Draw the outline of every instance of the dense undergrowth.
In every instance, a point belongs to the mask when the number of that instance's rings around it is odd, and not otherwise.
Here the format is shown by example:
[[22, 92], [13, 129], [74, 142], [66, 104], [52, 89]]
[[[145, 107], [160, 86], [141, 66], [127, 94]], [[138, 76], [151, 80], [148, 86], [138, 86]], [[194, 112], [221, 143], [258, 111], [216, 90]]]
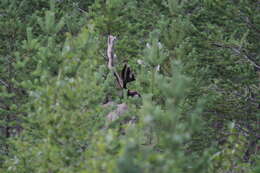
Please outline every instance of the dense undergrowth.
[[[259, 95], [260, 77], [260, 52], [259, 15], [260, 3], [256, 0], [195, 0], [191, 1], [185, 0], [69, 0], [1, 0], [0, 5], [0, 154], [0, 172], [21, 173], [37, 172], [42, 173], [103, 172], [142, 173], [146, 172], [215, 173], [260, 173], [260, 143], [260, 99]], [[127, 63], [134, 72], [136, 80], [126, 87], [139, 92], [141, 97], [128, 97], [126, 91], [121, 91], [115, 84], [115, 77], [107, 67], [106, 52], [108, 35], [117, 36], [114, 49], [117, 56], [116, 70], [120, 70]], [[108, 99], [116, 103], [125, 103], [128, 107], [128, 111], [116, 121], [108, 122], [105, 116], [115, 108], [107, 109], [103, 105]], [[127, 123], [132, 119], [136, 120], [133, 124]]]

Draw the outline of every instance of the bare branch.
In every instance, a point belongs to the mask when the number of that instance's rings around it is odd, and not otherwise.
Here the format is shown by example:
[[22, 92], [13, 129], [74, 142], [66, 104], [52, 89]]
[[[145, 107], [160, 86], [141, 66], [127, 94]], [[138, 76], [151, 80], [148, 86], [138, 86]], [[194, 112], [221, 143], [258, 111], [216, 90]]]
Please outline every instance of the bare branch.
[[250, 28], [254, 29], [257, 33], [260, 33], [260, 31], [257, 27], [257, 26], [254, 25], [250, 20], [248, 16], [244, 17], [243, 18], [245, 22], [249, 27]]
[[86, 13], [88, 12], [78, 7], [77, 9], [82, 12], [85, 13]]
[[255, 62], [254, 62], [252, 58], [245, 54], [242, 54], [241, 51], [235, 48], [232, 48], [233, 51], [241, 55], [246, 59], [258, 70], [260, 70], [260, 65], [259, 65]]
[[219, 47], [225, 48], [229, 48], [230, 49], [235, 53], [238, 55], [242, 56], [252, 64], [257, 70], [258, 71], [260, 71], [260, 65], [256, 63], [253, 59], [254, 58], [252, 58], [244, 53], [241, 52], [241, 48], [239, 48], [239, 49], [233, 46], [225, 45], [218, 43], [213, 43], [212, 45]]
[[1, 79], [0, 78], [0, 83], [3, 84], [7, 89], [9, 86], [6, 82]]
[[116, 37], [111, 35], [108, 36], [107, 48], [107, 52], [108, 64], [108, 68], [112, 71], [115, 76], [118, 83], [121, 89], [122, 87], [123, 89], [123, 81], [120, 76], [116, 71], [114, 68], [116, 55], [115, 56], [114, 49], [114, 43], [116, 39]]
[[111, 35], [108, 36], [107, 49], [108, 65], [108, 67], [111, 71], [114, 65], [115, 58], [114, 49], [114, 42], [116, 39], [116, 37]]

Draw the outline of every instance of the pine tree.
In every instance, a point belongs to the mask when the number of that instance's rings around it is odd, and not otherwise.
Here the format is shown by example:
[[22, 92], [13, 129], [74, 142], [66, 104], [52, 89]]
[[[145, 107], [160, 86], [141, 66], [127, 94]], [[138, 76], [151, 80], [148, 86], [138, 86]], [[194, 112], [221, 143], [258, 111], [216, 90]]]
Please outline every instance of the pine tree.
[[[259, 68], [259, 3], [255, 0], [240, 0], [228, 1], [206, 0], [183, 1], [173, 0], [129, 0], [86, 1], [80, 0], [47, 1], [39, 0], [1, 0], [0, 5], [0, 115], [0, 172], [165, 172], [214, 172], [219, 173], [234, 172], [245, 173], [259, 171]], [[111, 71], [107, 66], [106, 48], [107, 38], [111, 34], [116, 36], [114, 51], [118, 57], [117, 66]], [[136, 80], [127, 86], [117, 88], [115, 84], [120, 76], [115, 78], [115, 72], [119, 73], [126, 64], [130, 66]], [[113, 121], [107, 121], [107, 116], [115, 111], [120, 104], [127, 105], [125, 111]], [[129, 97], [128, 90], [135, 90], [142, 95], [136, 98]], [[110, 107], [103, 106], [108, 101], [113, 101]]]

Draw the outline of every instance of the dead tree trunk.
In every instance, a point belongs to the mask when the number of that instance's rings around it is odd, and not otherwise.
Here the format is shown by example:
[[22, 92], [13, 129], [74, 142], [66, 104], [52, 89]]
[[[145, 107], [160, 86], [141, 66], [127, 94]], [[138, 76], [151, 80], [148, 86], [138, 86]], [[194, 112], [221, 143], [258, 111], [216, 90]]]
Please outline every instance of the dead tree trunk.
[[[127, 89], [127, 84], [135, 80], [135, 77], [128, 64], [125, 64], [123, 68], [120, 73], [117, 72], [115, 67], [116, 59], [117, 58], [115, 53], [114, 52], [114, 47], [116, 39], [116, 37], [111, 35], [108, 36], [107, 47], [107, 64], [108, 68], [113, 74], [115, 76], [117, 85], [118, 85], [122, 92], [124, 91], [122, 90], [127, 90], [127, 96], [131, 96], [132, 97], [134, 96], [141, 97], [139, 93], [135, 91], [130, 91], [132, 90]], [[103, 105], [104, 107], [115, 106], [116, 108], [106, 116], [108, 121], [113, 121], [115, 120], [128, 111], [128, 107], [127, 104], [123, 103], [114, 105], [116, 104], [115, 103], [111, 101], [109, 101]]]

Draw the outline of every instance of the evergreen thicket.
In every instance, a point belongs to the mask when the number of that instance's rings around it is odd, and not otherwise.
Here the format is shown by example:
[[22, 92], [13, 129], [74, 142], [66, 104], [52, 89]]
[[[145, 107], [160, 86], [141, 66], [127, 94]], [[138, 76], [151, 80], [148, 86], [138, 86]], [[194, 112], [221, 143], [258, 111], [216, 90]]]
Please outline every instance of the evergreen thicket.
[[[111, 0], [0, 0], [0, 173], [96, 173], [100, 172], [141, 173], [159, 172], [180, 173], [260, 173], [260, 12], [260, 4], [258, 0]], [[116, 58], [114, 69], [108, 69], [107, 42], [109, 34], [116, 37], [113, 48]], [[126, 87], [117, 87], [120, 82], [117, 73], [128, 83]], [[129, 93], [133, 91], [141, 95], [137, 97], [131, 97]], [[112, 121], [108, 118], [116, 115], [116, 119]]]

